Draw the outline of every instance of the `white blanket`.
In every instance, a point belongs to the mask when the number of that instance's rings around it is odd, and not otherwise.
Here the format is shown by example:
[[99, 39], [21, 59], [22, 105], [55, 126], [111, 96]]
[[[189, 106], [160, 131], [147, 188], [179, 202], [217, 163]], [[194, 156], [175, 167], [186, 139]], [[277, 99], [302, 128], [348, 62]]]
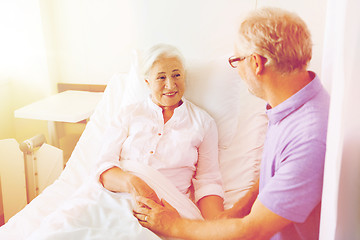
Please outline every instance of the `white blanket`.
[[[90, 180], [85, 184], [68, 200], [55, 211], [43, 220], [39, 228], [34, 232], [27, 239], [37, 240], [44, 239], [54, 240], [59, 239], [73, 240], [84, 239], [160, 239], [158, 236], [147, 229], [142, 227], [132, 213], [132, 198], [130, 194], [124, 193], [113, 193], [104, 189], [96, 180]], [[174, 185], [160, 173], [152, 168], [134, 161], [121, 161], [121, 165], [122, 169], [133, 173], [140, 177], [151, 187], [155, 190], [160, 199], [164, 199], [177, 209], [182, 217], [197, 219], [202, 219], [201, 214], [197, 207], [189, 198], [178, 191]]]

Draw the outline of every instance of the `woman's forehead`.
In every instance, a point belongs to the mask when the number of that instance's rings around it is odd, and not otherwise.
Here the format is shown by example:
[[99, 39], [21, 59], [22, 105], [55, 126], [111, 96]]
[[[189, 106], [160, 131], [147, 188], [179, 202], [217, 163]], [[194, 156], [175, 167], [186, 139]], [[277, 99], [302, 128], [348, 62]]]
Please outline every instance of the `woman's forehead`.
[[171, 71], [177, 70], [178, 71], [182, 71], [184, 70], [183, 66], [181, 62], [178, 58], [174, 57], [164, 57], [160, 58], [156, 61], [154, 63], [151, 69], [152, 70], [157, 72], [166, 71], [166, 72]]

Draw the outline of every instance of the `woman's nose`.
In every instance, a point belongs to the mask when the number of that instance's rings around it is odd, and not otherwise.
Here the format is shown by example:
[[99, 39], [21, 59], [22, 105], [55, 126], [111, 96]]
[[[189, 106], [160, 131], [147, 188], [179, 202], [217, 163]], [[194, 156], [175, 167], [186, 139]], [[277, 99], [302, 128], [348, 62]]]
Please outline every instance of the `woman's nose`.
[[166, 77], [165, 86], [167, 89], [173, 89], [175, 87], [175, 83], [173, 79], [170, 77], [168, 77], [167, 79]]

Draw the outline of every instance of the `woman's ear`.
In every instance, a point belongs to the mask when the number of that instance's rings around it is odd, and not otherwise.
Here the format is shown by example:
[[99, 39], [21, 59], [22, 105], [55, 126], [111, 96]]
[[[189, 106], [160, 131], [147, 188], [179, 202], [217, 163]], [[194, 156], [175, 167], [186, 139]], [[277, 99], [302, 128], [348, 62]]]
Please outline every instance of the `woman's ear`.
[[149, 80], [148, 79], [144, 79], [147, 85], [149, 86]]

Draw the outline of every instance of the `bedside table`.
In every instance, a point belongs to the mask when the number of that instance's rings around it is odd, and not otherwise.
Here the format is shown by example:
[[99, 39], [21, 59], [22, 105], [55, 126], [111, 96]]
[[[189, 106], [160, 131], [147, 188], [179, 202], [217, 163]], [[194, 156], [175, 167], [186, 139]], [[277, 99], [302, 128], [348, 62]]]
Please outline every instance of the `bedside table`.
[[49, 143], [55, 147], [59, 147], [59, 141], [56, 126], [56, 122], [62, 122], [75, 123], [88, 119], [94, 111], [103, 94], [102, 92], [97, 92], [79, 91], [69, 90], [51, 96], [28, 105], [14, 111], [14, 116], [17, 118], [44, 120], [48, 121]]

